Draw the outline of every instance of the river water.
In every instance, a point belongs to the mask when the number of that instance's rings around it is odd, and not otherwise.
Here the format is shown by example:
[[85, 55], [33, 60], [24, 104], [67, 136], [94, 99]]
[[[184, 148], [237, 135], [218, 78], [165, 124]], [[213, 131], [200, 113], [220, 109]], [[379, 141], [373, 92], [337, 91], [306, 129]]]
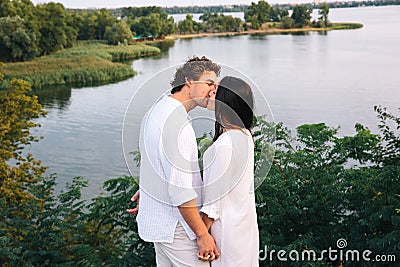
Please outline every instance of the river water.
[[[132, 67], [140, 73], [136, 76], [118, 83], [95, 87], [77, 88], [60, 87], [47, 89], [39, 94], [40, 100], [48, 112], [48, 117], [39, 119], [42, 127], [34, 130], [34, 134], [45, 138], [32, 146], [31, 151], [37, 159], [41, 159], [49, 169], [49, 173], [57, 173], [59, 186], [58, 191], [75, 176], [82, 176], [91, 183], [85, 193], [86, 197], [98, 195], [105, 180], [123, 175], [129, 175], [124, 158], [122, 146], [122, 130], [124, 115], [132, 97], [140, 95], [140, 101], [134, 100], [135, 108], [140, 113], [145, 111], [161, 93], [169, 89], [168, 83], [157, 83], [152, 87], [146, 82], [149, 78], [171, 66], [182, 63], [192, 55], [204, 55], [244, 75], [257, 85], [266, 98], [275, 121], [283, 122], [291, 130], [302, 124], [324, 122], [333, 127], [341, 126], [339, 135], [354, 134], [354, 124], [358, 122], [369, 127], [372, 131], [377, 132], [377, 119], [373, 109], [373, 105], [383, 105], [394, 113], [400, 106], [400, 30], [400, 7], [396, 6], [336, 9], [330, 9], [330, 20], [334, 22], [359, 22], [365, 25], [362, 29], [295, 34], [263, 35], [248, 35], [183, 39], [164, 45], [160, 56], [132, 61]], [[141, 122], [138, 116], [137, 123]]]

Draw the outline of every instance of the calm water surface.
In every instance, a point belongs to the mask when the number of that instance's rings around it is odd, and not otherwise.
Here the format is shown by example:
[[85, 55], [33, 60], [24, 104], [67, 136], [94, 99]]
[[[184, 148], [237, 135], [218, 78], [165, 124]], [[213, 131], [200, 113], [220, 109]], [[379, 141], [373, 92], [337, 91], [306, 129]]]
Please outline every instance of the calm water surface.
[[[275, 121], [280, 121], [293, 131], [296, 126], [306, 123], [315, 123], [324, 122], [331, 126], [341, 126], [340, 135], [354, 134], [354, 124], [360, 122], [376, 132], [377, 120], [372, 106], [380, 104], [395, 112], [400, 105], [400, 49], [400, 6], [387, 6], [381, 7], [330, 9], [330, 20], [336, 22], [354, 21], [365, 24], [363, 29], [289, 35], [247, 35], [179, 40], [163, 47], [164, 51], [160, 57], [135, 60], [131, 66], [140, 73], [137, 76], [119, 83], [102, 86], [85, 88], [51, 88], [40, 94], [40, 99], [48, 112], [48, 116], [39, 120], [42, 125], [34, 133], [46, 137], [31, 148], [36, 158], [41, 159], [45, 165], [50, 166], [49, 173], [58, 173], [59, 190], [75, 176], [82, 176], [91, 182], [85, 194], [89, 197], [97, 195], [101, 190], [102, 183], [107, 179], [129, 174], [124, 159], [122, 147], [122, 127], [124, 115], [131, 98], [144, 82], [152, 76], [170, 66], [182, 63], [191, 55], [206, 55], [213, 60], [236, 69], [246, 75], [262, 90], [270, 105]], [[135, 110], [144, 111], [153, 102], [155, 97], [169, 89], [167, 84], [163, 83], [141, 94], [143, 101], [136, 103]]]

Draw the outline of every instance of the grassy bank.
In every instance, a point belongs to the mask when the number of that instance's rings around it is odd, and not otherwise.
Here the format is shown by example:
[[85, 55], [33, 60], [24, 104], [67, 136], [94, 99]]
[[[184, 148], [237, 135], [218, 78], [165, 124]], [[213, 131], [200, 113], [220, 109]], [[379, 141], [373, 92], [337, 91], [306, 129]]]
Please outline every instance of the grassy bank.
[[333, 30], [340, 30], [355, 29], [362, 28], [363, 26], [363, 24], [357, 23], [333, 23], [332, 27], [330, 28]]
[[296, 28], [285, 29], [280, 27], [280, 23], [265, 23], [260, 29], [256, 30], [249, 30], [237, 32], [205, 32], [185, 34], [180, 35], [180, 34], [171, 35], [166, 38], [169, 39], [192, 38], [202, 37], [217, 36], [233, 35], [254, 34], [270, 34], [291, 33], [317, 31], [341, 30], [344, 29], [356, 29], [364, 27], [359, 23], [354, 23], [348, 22], [350, 23], [332, 23], [332, 27], [316, 28], [312, 27]]
[[159, 54], [160, 50], [158, 48], [149, 46], [144, 44], [138, 44], [126, 46], [111, 46], [97, 42], [82, 42], [72, 48], [64, 50], [48, 56], [44, 56], [28, 62], [8, 63], [4, 63], [4, 79], [0, 85], [0, 88], [7, 88], [10, 78], [17, 78], [23, 79], [31, 83], [33, 88], [40, 88], [51, 85], [68, 84], [89, 84], [99, 82], [121, 80], [135, 75], [135, 71], [128, 65], [113, 61], [132, 59]]

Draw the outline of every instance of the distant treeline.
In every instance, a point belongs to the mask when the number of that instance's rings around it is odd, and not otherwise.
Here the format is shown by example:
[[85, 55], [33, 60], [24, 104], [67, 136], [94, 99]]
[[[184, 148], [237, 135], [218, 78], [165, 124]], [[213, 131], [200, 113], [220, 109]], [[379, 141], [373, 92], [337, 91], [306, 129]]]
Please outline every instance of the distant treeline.
[[200, 13], [215, 13], [236, 12], [243, 12], [250, 6], [248, 5], [223, 5], [225, 6], [219, 5], [221, 6], [199, 6], [179, 7], [175, 6], [173, 7], [163, 8], [164, 11], [169, 14], [182, 14], [193, 13], [191, 14]]
[[[242, 12], [244, 12], [248, 9], [250, 5], [222, 5], [218, 6], [199, 6], [177, 7], [178, 6], [163, 8], [163, 10], [168, 14], [182, 14], [193, 13], [191, 14], [200, 13], [205, 13], [209, 12], [214, 13]], [[345, 8], [349, 7], [372, 6], [399, 5], [400, 5], [400, 0], [384, 0], [380, 1], [340, 1], [328, 3], [330, 8]], [[293, 9], [294, 4], [273, 4], [272, 6], [281, 8], [289, 10]], [[304, 5], [319, 7], [319, 4], [316, 4], [310, 2], [310, 3]]]
[[400, 0], [382, 0], [380, 1], [358, 1], [340, 2], [336, 2], [328, 3], [331, 8], [343, 8], [352, 7], [371, 6], [377, 6], [396, 5], [400, 5]]
[[[250, 6], [240, 5], [212, 7], [196, 7], [165, 9], [156, 6], [140, 7], [128, 7], [117, 9], [83, 10], [66, 9], [62, 4], [53, 2], [35, 5], [29, 0], [14, 1], [8, 0], [0, 2], [0, 61], [11, 62], [28, 61], [43, 56], [52, 54], [60, 50], [73, 47], [78, 41], [105, 41], [111, 45], [128, 45], [138, 41], [162, 39], [171, 34], [190, 34], [204, 32], [210, 33], [223, 32], [238, 32], [253, 30], [274, 28], [279, 29], [287, 29], [308, 27], [321, 28], [333, 27], [328, 18], [330, 5], [323, 3], [319, 5], [304, 5], [282, 6], [271, 5], [265, 1], [252, 2]], [[244, 11], [244, 20], [222, 13], [226, 11]], [[177, 22], [167, 12], [188, 14], [185, 19]], [[198, 13], [201, 12], [200, 21], [195, 21], [190, 13]], [[311, 14], [318, 7], [319, 16], [313, 21]], [[287, 9], [292, 8], [290, 16]], [[357, 2], [358, 5], [363, 5], [364, 2]], [[365, 2], [370, 4], [376, 2]], [[352, 5], [349, 1], [348, 6]]]

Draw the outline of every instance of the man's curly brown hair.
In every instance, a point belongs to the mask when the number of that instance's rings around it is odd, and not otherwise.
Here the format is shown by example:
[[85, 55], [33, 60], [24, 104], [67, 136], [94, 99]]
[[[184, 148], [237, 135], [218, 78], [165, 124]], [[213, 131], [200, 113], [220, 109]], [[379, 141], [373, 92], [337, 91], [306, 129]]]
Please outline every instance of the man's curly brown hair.
[[172, 87], [171, 94], [173, 94], [180, 91], [185, 84], [186, 80], [198, 80], [201, 75], [205, 72], [215, 72], [218, 78], [220, 74], [221, 67], [217, 64], [211, 61], [211, 60], [204, 56], [200, 58], [196, 56], [192, 56], [194, 57], [189, 58], [183, 66], [177, 68], [174, 78], [170, 83]]

